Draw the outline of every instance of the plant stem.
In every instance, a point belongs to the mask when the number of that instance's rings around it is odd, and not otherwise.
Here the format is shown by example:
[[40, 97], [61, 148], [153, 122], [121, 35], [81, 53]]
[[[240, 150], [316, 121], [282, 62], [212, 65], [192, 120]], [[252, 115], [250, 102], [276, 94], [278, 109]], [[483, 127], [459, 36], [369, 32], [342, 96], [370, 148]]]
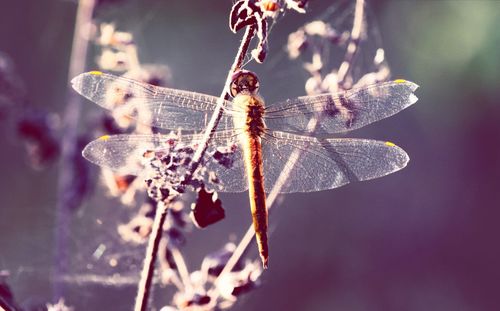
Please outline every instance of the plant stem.
[[235, 58], [233, 63], [228, 73], [223, 90], [220, 95], [213, 113], [204, 133], [202, 140], [193, 157], [192, 161], [193, 163], [185, 179], [186, 184], [190, 181], [192, 176], [198, 167], [203, 156], [208, 147], [208, 145], [223, 114], [225, 100], [229, 99], [229, 90], [232, 77], [234, 72], [241, 68], [244, 58], [247, 53], [250, 42], [255, 32], [255, 27], [253, 26], [246, 27], [246, 31], [243, 37]]
[[[217, 102], [217, 105], [206, 129], [202, 140], [193, 157], [193, 164], [184, 179], [186, 184], [190, 181], [192, 175], [198, 167], [219, 122], [223, 114], [224, 104], [229, 97], [229, 86], [231, 82], [233, 73], [241, 67], [250, 43], [255, 31], [252, 25], [247, 28], [225, 82], [223, 90]], [[144, 311], [147, 309], [148, 299], [152, 281], [153, 272], [163, 225], [166, 216], [167, 204], [162, 203], [158, 208], [154, 219], [153, 230], [149, 238], [147, 250], [137, 294], [134, 311]], [[189, 274], [184, 264], [184, 270], [180, 271], [183, 282], [186, 286], [187, 281], [185, 276]]]
[[169, 203], [167, 202], [158, 202], [153, 224], [152, 231], [149, 238], [140, 279], [138, 286], [138, 290], [135, 302], [134, 311], [143, 311], [147, 310], [148, 302], [154, 271], [155, 264], [158, 251], [158, 246], [161, 239], [163, 225], [166, 219]]
[[[74, 191], [72, 187], [76, 178], [74, 167], [74, 159], [77, 152], [77, 140], [78, 122], [80, 117], [81, 107], [81, 98], [68, 88], [67, 96], [68, 102], [63, 117], [63, 134], [61, 144], [61, 155], [57, 188], [56, 218], [55, 231], [54, 273], [53, 297], [55, 301], [64, 295], [62, 284], [58, 281], [63, 274], [67, 273], [68, 265], [67, 251], [71, 219], [71, 211], [69, 207], [73, 205], [72, 203]], [[84, 71], [88, 48], [88, 35], [82, 36], [83, 32], [88, 30], [91, 23], [96, 0], [80, 0], [78, 4], [68, 75], [68, 81], [78, 74]]]
[[174, 259], [178, 271], [185, 289], [185, 291], [189, 291], [192, 290], [190, 275], [183, 257], [182, 254], [177, 247], [171, 247], [170, 249], [172, 253], [173, 261]]
[[347, 48], [343, 63], [340, 66], [337, 74], [337, 78], [339, 87], [343, 87], [345, 83], [352, 65], [355, 56], [358, 50], [359, 45], [359, 41], [361, 36], [364, 24], [364, 0], [357, 0], [356, 2], [354, 18], [353, 23], [353, 27], [351, 31], [350, 41]]

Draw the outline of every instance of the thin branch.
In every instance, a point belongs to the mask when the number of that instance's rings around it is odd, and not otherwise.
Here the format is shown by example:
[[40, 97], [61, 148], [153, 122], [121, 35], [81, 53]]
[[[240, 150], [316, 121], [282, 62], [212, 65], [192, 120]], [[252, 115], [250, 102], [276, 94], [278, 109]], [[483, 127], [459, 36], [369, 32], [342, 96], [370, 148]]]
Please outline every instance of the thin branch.
[[177, 247], [171, 247], [170, 250], [171, 250], [173, 259], [176, 264], [177, 268], [178, 271], [185, 288], [185, 291], [189, 291], [192, 290], [192, 286], [188, 269], [183, 257], [181, 253]]
[[234, 72], [241, 68], [244, 59], [247, 54], [248, 48], [255, 31], [255, 27], [253, 26], [246, 27], [246, 31], [243, 37], [235, 59], [227, 76], [222, 93], [219, 97], [216, 107], [208, 124], [204, 133], [202, 140], [193, 157], [192, 161], [193, 163], [185, 179], [185, 184], [189, 183], [193, 174], [198, 167], [202, 158], [208, 147], [208, 145], [223, 114], [224, 104], [225, 100], [229, 99], [229, 91], [232, 78]]
[[169, 282], [173, 284], [173, 285], [177, 287], [178, 291], [184, 290], [184, 285], [181, 281], [177, 273], [173, 273], [174, 269], [169, 263], [166, 255], [168, 251], [167, 249], [168, 245], [168, 240], [164, 236], [160, 241], [159, 246], [159, 250], [160, 254], [165, 254], [158, 257], [161, 271], [165, 274], [168, 270], [172, 273], [168, 275], [168, 278], [163, 276], [161, 278], [164, 284]]
[[337, 74], [339, 86], [344, 86], [345, 82], [350, 70], [352, 67], [352, 63], [356, 54], [358, 50], [360, 38], [364, 27], [364, 0], [357, 0], [356, 2], [355, 13], [353, 23], [353, 27], [351, 32], [351, 36], [343, 62], [340, 66]]
[[[217, 102], [217, 105], [204, 133], [202, 141], [193, 156], [193, 163], [184, 179], [187, 185], [191, 179], [193, 174], [198, 167], [219, 122], [223, 114], [224, 104], [225, 100], [229, 99], [229, 87], [234, 72], [241, 68], [244, 59], [247, 54], [248, 48], [255, 31], [253, 26], [247, 27], [234, 61], [228, 74], [225, 82], [223, 90]], [[162, 231], [162, 227], [166, 216], [167, 204], [158, 204], [158, 209], [155, 215], [153, 230], [149, 238], [148, 246], [137, 294], [134, 311], [143, 311], [147, 309], [148, 300], [158, 247], [158, 245]], [[185, 286], [191, 284], [187, 281], [189, 273], [185, 264], [179, 268], [179, 272]], [[172, 250], [174, 256], [177, 257], [176, 262], [179, 262], [181, 255]]]
[[[81, 100], [68, 86], [68, 91], [67, 95], [68, 101], [63, 118], [63, 135], [61, 143], [61, 157], [59, 169], [59, 177], [57, 187], [56, 218], [55, 233], [55, 259], [54, 274], [56, 280], [66, 273], [68, 268], [67, 255], [68, 242], [71, 218], [71, 211], [69, 207], [72, 206], [74, 180], [79, 177], [75, 175], [74, 164], [74, 159], [77, 152], [77, 134], [81, 108]], [[79, 73], [84, 71], [88, 48], [88, 33], [83, 33], [89, 30], [95, 5], [95, 0], [80, 0], [78, 5], [68, 74], [68, 81]], [[63, 287], [59, 281], [54, 282], [53, 294], [56, 301], [63, 296]]]
[[163, 225], [166, 219], [169, 204], [166, 202], [158, 202], [153, 224], [152, 231], [149, 238], [144, 261], [143, 268], [138, 286], [138, 290], [135, 302], [134, 311], [143, 311], [147, 310], [148, 302], [154, 271], [155, 264], [158, 251], [158, 247], [161, 237]]

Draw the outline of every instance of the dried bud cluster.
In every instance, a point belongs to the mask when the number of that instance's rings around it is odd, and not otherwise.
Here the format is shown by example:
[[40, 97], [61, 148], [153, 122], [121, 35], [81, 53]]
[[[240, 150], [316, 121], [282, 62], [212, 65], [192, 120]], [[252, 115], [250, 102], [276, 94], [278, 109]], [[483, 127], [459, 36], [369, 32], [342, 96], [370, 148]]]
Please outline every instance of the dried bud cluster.
[[[199, 311], [220, 310], [227, 309], [233, 306], [239, 296], [250, 291], [259, 286], [258, 279], [262, 272], [262, 268], [259, 261], [251, 261], [239, 262], [233, 271], [227, 274], [223, 278], [219, 278], [221, 272], [229, 259], [233, 254], [236, 247], [234, 243], [228, 243], [222, 249], [207, 255], [202, 262], [201, 268], [190, 273], [187, 280], [184, 280], [190, 284], [186, 287], [181, 285], [179, 290], [174, 296], [172, 301], [174, 306], [165, 306], [160, 310], [181, 310], [185, 311], [194, 310]], [[170, 263], [169, 269], [164, 270], [164, 274], [169, 276], [165, 279], [169, 283], [173, 283], [175, 279], [173, 270], [180, 268], [175, 266], [175, 263]]]
[[[310, 95], [331, 92], [358, 87], [387, 80], [390, 74], [389, 68], [384, 58], [384, 50], [379, 47], [373, 51], [363, 47], [370, 38], [367, 33], [367, 20], [363, 1], [357, 1], [355, 10], [349, 7], [353, 14], [352, 20], [344, 20], [345, 24], [336, 20], [331, 19], [335, 25], [325, 20], [317, 20], [308, 23], [289, 35], [287, 47], [288, 56], [292, 59], [302, 58], [304, 63], [303, 67], [311, 76], [307, 81], [305, 86], [306, 92]], [[339, 62], [332, 62], [332, 54], [345, 55]], [[360, 64], [362, 57], [371, 58], [371, 64]], [[359, 72], [368, 72], [360, 77]], [[361, 58], [359, 54], [364, 54]]]
[[322, 42], [340, 46], [345, 45], [349, 37], [349, 33], [346, 31], [340, 33], [334, 29], [331, 25], [323, 21], [318, 20], [309, 23], [305, 25], [289, 35], [287, 49], [290, 58], [295, 59], [299, 57], [303, 51], [307, 49], [311, 45], [315, 45], [318, 37]]
[[259, 41], [256, 47], [251, 52], [253, 59], [259, 63], [263, 63], [267, 55], [268, 49], [268, 23], [267, 18], [274, 20], [276, 20], [280, 12], [283, 12], [285, 7], [301, 13], [305, 13], [304, 9], [307, 2], [306, 0], [301, 0], [297, 1], [291, 0], [282, 1], [274, 0], [239, 0], [233, 6], [230, 14], [229, 27], [234, 33], [245, 27], [253, 27], [255, 33]]
[[146, 182], [149, 196], [156, 201], [167, 201], [170, 196], [176, 196], [185, 192], [186, 186], [191, 186], [196, 191], [204, 186], [204, 179], [199, 173], [192, 177], [188, 185], [185, 184], [183, 177], [190, 168], [192, 157], [195, 151], [194, 147], [182, 145], [176, 137], [173, 136], [165, 140], [164, 149], [154, 150], [147, 150], [143, 155], [147, 170]]

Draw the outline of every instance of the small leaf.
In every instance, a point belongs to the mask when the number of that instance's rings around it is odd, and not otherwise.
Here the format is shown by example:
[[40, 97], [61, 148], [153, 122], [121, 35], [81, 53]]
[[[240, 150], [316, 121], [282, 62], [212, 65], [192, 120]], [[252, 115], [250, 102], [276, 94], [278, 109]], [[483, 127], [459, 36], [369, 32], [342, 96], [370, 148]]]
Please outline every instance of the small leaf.
[[192, 212], [189, 214], [195, 224], [195, 225], [201, 228], [204, 228], [225, 218], [225, 212], [219, 199], [218, 200], [216, 192], [208, 192], [202, 187], [198, 192], [198, 197], [196, 203], [192, 203]]

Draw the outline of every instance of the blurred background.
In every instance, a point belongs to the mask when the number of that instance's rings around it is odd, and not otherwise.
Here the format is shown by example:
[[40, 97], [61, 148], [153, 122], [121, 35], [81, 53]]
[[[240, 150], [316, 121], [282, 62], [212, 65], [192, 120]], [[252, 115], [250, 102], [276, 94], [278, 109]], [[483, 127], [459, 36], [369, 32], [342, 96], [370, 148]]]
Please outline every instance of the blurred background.
[[[392, 117], [355, 132], [348, 136], [393, 141], [406, 150], [412, 159], [404, 170], [383, 178], [316, 193], [286, 195], [271, 216], [270, 269], [263, 274], [261, 287], [239, 298], [232, 310], [496, 310], [500, 302], [498, 291], [500, 249], [498, 245], [500, 208], [500, 85], [500, 2], [496, 1], [378, 1], [369, 8], [378, 28], [393, 77], [411, 80], [419, 84], [417, 104]], [[54, 262], [58, 161], [34, 165], [18, 122], [27, 114], [62, 113], [68, 101], [68, 70], [77, 2], [68, 0], [12, 1], [1, 0], [0, 6], [0, 93], [1, 185], [0, 190], [0, 276], [10, 287], [18, 303], [28, 311], [53, 300], [51, 272]], [[226, 26], [232, 1], [131, 1], [104, 1], [96, 8], [95, 22], [114, 22], [116, 28], [133, 34], [141, 62], [167, 65], [170, 69], [172, 87], [219, 95], [242, 34], [232, 34]], [[307, 15], [289, 12], [275, 24], [269, 38], [270, 50], [266, 63], [250, 66], [261, 78], [261, 92], [268, 102], [303, 95], [306, 75], [299, 62], [288, 60], [284, 49], [289, 34], [324, 12], [333, 2], [318, 0], [309, 2]], [[194, 230], [183, 250], [190, 269], [197, 269], [204, 255], [220, 247], [230, 239], [237, 241], [247, 229], [251, 220], [247, 205], [247, 193], [220, 195], [227, 214], [224, 220], [204, 230]], [[91, 178], [88, 187], [94, 190], [73, 214], [71, 244], [76, 255], [72, 265], [86, 266], [89, 245], [116, 230], [112, 225], [104, 232], [92, 229], [92, 219], [99, 217], [111, 223], [122, 221], [117, 211], [119, 200], [107, 198], [97, 179]], [[136, 289], [133, 285], [117, 287], [69, 282], [66, 286], [66, 303], [78, 310], [131, 310]], [[170, 289], [156, 288], [154, 305], [159, 307], [169, 302]], [[86, 71], [97, 68], [95, 58], [100, 49], [90, 42]], [[85, 100], [82, 118], [101, 109]], [[92, 133], [82, 120], [79, 131]], [[92, 166], [91, 176], [97, 176], [97, 168]], [[257, 254], [251, 244], [250, 256]], [[139, 267], [131, 266], [138, 273]]]

